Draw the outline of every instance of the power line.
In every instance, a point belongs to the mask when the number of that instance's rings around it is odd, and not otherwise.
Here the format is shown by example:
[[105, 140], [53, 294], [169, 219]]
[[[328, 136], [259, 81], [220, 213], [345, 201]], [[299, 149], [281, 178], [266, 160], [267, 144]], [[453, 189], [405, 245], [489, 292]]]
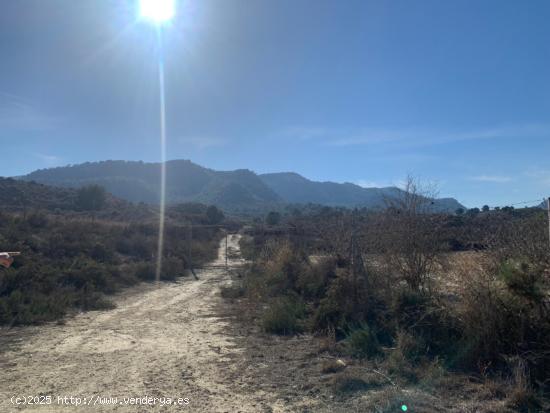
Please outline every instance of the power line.
[[524, 201], [511, 204], [509, 205], [512, 206], [526, 204], [531, 203], [543, 201], [543, 202], [547, 199], [543, 198], [541, 199], [532, 200], [528, 201]]

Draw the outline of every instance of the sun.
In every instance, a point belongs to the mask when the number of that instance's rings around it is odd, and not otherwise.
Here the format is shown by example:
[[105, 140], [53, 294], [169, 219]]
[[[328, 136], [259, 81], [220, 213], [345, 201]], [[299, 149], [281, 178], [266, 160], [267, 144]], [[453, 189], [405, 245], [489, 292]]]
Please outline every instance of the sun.
[[173, 18], [175, 11], [175, 0], [140, 0], [140, 17], [151, 20], [158, 24], [161, 24]]

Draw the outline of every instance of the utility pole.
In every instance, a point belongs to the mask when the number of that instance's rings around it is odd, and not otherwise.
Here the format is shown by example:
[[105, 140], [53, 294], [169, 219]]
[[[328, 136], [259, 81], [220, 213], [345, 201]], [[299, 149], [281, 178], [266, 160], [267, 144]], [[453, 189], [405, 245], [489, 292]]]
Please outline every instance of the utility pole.
[[352, 228], [351, 228], [350, 251], [350, 265], [352, 273], [353, 287], [354, 288], [353, 297], [354, 311], [357, 307], [358, 303], [358, 285], [357, 280], [358, 276], [357, 271], [357, 259], [356, 235], [356, 210], [352, 210], [351, 222]]
[[192, 259], [192, 235], [193, 237], [192, 223], [190, 223], [189, 226], [189, 233], [188, 252], [188, 256], [189, 264], [190, 268], [193, 268]]
[[226, 229], [225, 234], [225, 261], [226, 271], [228, 267], [228, 233]]

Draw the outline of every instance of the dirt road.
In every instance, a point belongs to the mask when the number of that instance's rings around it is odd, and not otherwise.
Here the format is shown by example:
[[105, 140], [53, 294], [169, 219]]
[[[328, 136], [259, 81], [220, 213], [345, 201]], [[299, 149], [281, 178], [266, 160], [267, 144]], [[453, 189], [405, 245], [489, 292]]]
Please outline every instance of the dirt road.
[[[200, 280], [196, 281], [190, 277], [158, 286], [140, 285], [115, 298], [117, 309], [84, 313], [67, 320], [65, 324], [54, 324], [1, 331], [0, 370], [0, 412], [80, 412], [141, 412], [164, 411], [217, 412], [265, 412], [285, 411], [284, 407], [278, 407], [275, 395], [240, 392], [238, 383], [227, 381], [227, 377], [235, 376], [235, 366], [228, 360], [242, 351], [227, 333], [225, 327], [229, 321], [216, 315], [215, 308], [220, 302], [219, 287], [230, 280], [224, 268], [198, 271]], [[10, 400], [13, 396], [41, 396], [40, 401], [48, 403], [47, 395], [52, 397], [51, 404], [35, 405], [14, 405]], [[181, 405], [162, 405], [159, 399], [154, 406], [134, 404], [129, 405], [131, 396], [144, 402], [146, 396], [159, 398], [168, 397]], [[238, 235], [229, 236], [229, 252], [238, 253]], [[225, 264], [225, 244], [222, 240], [217, 261], [211, 264]], [[60, 405], [59, 397], [79, 397], [81, 403], [92, 403], [77, 407], [66, 398]], [[242, 263], [241, 258], [229, 258], [230, 267], [236, 267]], [[183, 401], [178, 399], [189, 398], [189, 405]], [[100, 404], [110, 398], [110, 404]]]

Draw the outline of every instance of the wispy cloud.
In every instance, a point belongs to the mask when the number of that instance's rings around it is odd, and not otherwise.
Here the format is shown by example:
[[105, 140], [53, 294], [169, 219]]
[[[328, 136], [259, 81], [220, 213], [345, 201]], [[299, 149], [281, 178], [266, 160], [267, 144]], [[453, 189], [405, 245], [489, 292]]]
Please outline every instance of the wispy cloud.
[[376, 181], [363, 180], [359, 180], [355, 182], [355, 184], [364, 188], [378, 188], [387, 186], [389, 186]]
[[45, 154], [39, 153], [35, 153], [35, 157], [36, 157], [41, 160], [42, 163], [47, 165], [48, 166], [54, 166], [58, 165], [62, 162], [62, 158], [54, 155]]
[[406, 183], [404, 179], [399, 179], [396, 181], [381, 181], [363, 180], [361, 179], [354, 182], [355, 184], [364, 188], [380, 188], [393, 187], [404, 188]]
[[321, 127], [309, 127], [297, 126], [295, 127], [290, 127], [281, 131], [281, 135], [295, 139], [304, 140], [308, 140], [320, 138], [324, 138], [328, 137], [332, 134], [330, 129], [325, 128]]
[[286, 129], [282, 135], [298, 139], [304, 140], [315, 138], [323, 144], [327, 146], [341, 147], [388, 143], [394, 143], [403, 146], [422, 146], [444, 144], [454, 142], [506, 138], [531, 138], [550, 137], [550, 124], [522, 124], [518, 125], [508, 125], [462, 132], [438, 130], [428, 130], [419, 128], [397, 129], [384, 129], [362, 128], [354, 130], [343, 129], [339, 130], [320, 127], [295, 127]]
[[377, 155], [375, 159], [379, 161], [390, 162], [406, 162], [421, 163], [430, 161], [435, 161], [439, 159], [437, 156], [431, 155], [425, 153], [417, 152], [403, 152], [393, 151], [382, 156]]
[[550, 171], [549, 169], [539, 168], [532, 168], [527, 171], [523, 174], [528, 177], [535, 180], [541, 184], [548, 186], [550, 186]]
[[334, 137], [324, 142], [326, 146], [342, 147], [364, 145], [396, 142], [406, 140], [419, 135], [408, 131], [375, 130], [370, 129], [368, 130], [364, 130], [347, 133], [341, 133], [339, 137]]
[[476, 181], [482, 182], [497, 183], [506, 183], [511, 182], [514, 180], [513, 178], [508, 176], [486, 175], [477, 175], [479, 176], [474, 176], [470, 178], [471, 180]]
[[177, 140], [183, 144], [192, 146], [197, 149], [202, 150], [211, 148], [216, 147], [222, 147], [227, 145], [228, 141], [225, 139], [220, 138], [204, 137], [200, 137], [193, 136], [189, 137], [183, 137]]
[[48, 130], [53, 128], [58, 125], [61, 119], [56, 117], [50, 116], [42, 112], [34, 105], [22, 97], [6, 93], [0, 92], [0, 128], [11, 131], [15, 130], [34, 131]]

